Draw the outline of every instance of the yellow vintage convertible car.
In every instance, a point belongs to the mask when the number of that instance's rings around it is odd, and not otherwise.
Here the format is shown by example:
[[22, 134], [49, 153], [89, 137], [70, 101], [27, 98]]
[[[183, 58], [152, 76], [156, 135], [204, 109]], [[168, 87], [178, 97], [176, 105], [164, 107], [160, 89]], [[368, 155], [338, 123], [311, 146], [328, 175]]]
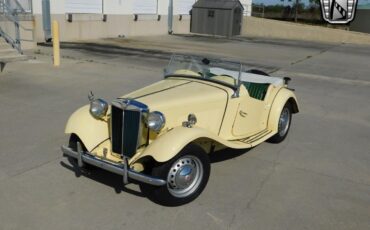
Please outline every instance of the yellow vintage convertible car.
[[210, 173], [210, 163], [208, 154], [223, 148], [247, 149], [266, 141], [278, 143], [284, 140], [290, 128], [292, 114], [298, 112], [298, 104], [294, 91], [287, 86], [290, 79], [273, 77], [259, 70], [249, 70], [241, 64], [217, 61], [186, 56], [174, 55], [166, 69], [164, 79], [156, 83], [118, 98], [109, 104], [102, 99], [96, 99], [90, 94], [90, 104], [82, 107], [72, 114], [67, 123], [65, 133], [70, 136], [69, 145], [61, 147], [65, 156], [76, 159], [79, 167], [92, 165], [123, 176], [123, 184], [136, 181], [150, 198], [159, 204], [172, 206], [185, 204], [195, 199], [205, 189]]

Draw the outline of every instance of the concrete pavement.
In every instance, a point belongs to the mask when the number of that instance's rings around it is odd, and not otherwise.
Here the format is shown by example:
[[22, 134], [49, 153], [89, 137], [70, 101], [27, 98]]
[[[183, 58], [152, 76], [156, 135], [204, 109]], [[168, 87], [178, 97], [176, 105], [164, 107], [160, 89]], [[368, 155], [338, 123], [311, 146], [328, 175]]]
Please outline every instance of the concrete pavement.
[[[32, 54], [35, 59], [20, 63], [11, 63], [0, 77], [0, 203], [0, 229], [196, 229], [370, 229], [370, 128], [369, 85], [370, 47], [338, 44], [324, 44], [239, 38], [235, 40], [187, 36], [183, 37], [166, 36], [115, 41], [96, 41], [92, 44], [68, 44], [62, 51], [62, 66], [54, 69], [51, 64], [50, 48], [44, 47]], [[62, 155], [59, 146], [68, 140], [63, 133], [65, 124], [70, 114], [81, 105], [87, 104], [87, 93], [92, 89], [95, 94], [109, 100], [159, 80], [168, 57], [171, 52], [182, 53], [193, 53], [226, 59], [240, 59], [244, 63], [267, 70], [278, 76], [289, 76], [293, 78], [290, 86], [295, 89], [301, 105], [301, 112], [293, 117], [292, 128], [286, 141], [277, 145], [265, 143], [248, 151], [223, 150], [212, 156], [212, 170], [210, 180], [202, 195], [192, 203], [181, 207], [169, 208], [154, 204], [143, 195], [138, 187], [132, 184], [123, 189], [120, 177], [100, 170], [78, 173]]]

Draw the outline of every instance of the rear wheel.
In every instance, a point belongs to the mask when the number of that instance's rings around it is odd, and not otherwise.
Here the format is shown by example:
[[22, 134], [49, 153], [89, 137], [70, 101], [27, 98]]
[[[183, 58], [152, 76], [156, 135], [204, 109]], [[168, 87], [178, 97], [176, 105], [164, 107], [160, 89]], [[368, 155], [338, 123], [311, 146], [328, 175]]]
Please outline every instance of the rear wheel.
[[292, 112], [292, 108], [291, 105], [288, 101], [283, 108], [283, 109], [280, 115], [278, 125], [278, 132], [268, 140], [268, 142], [275, 143], [279, 143], [283, 141], [286, 137], [288, 134], [290, 128], [291, 122]]
[[203, 149], [196, 145], [191, 144], [185, 147], [176, 157], [165, 163], [153, 168], [151, 174], [156, 177], [166, 180], [167, 184], [160, 187], [143, 184], [141, 186], [142, 191], [148, 195], [148, 198], [159, 204], [167, 206], [176, 206], [188, 203], [192, 201], [198, 197], [204, 189], [208, 181], [210, 173], [210, 164], [208, 156]]

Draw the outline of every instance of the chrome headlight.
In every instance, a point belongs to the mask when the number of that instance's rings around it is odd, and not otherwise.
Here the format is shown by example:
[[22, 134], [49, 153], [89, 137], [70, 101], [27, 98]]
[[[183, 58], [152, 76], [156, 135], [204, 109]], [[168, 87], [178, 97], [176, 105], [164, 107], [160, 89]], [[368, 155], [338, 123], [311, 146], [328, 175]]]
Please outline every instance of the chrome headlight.
[[102, 99], [95, 99], [90, 101], [90, 113], [94, 118], [99, 119], [103, 118], [106, 114], [108, 109], [108, 103]]
[[150, 112], [147, 118], [147, 124], [149, 128], [150, 129], [156, 132], [158, 132], [164, 127], [165, 123], [165, 117], [162, 113], [158, 111]]

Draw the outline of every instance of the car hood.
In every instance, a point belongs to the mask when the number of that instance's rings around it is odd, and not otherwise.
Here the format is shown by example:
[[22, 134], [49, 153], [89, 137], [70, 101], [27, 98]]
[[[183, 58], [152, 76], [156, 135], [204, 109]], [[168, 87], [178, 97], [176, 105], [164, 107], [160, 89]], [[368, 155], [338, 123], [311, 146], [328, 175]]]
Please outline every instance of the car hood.
[[123, 98], [132, 98], [145, 104], [149, 107], [150, 111], [160, 111], [165, 115], [166, 123], [164, 130], [179, 126], [181, 126], [183, 121], [186, 121], [189, 114], [192, 113], [197, 117], [197, 122], [196, 126], [204, 128], [216, 134], [219, 132], [227, 105], [229, 96], [228, 90], [211, 83], [194, 80], [174, 79], [166, 79], [159, 82], [129, 94], [122, 97]]

